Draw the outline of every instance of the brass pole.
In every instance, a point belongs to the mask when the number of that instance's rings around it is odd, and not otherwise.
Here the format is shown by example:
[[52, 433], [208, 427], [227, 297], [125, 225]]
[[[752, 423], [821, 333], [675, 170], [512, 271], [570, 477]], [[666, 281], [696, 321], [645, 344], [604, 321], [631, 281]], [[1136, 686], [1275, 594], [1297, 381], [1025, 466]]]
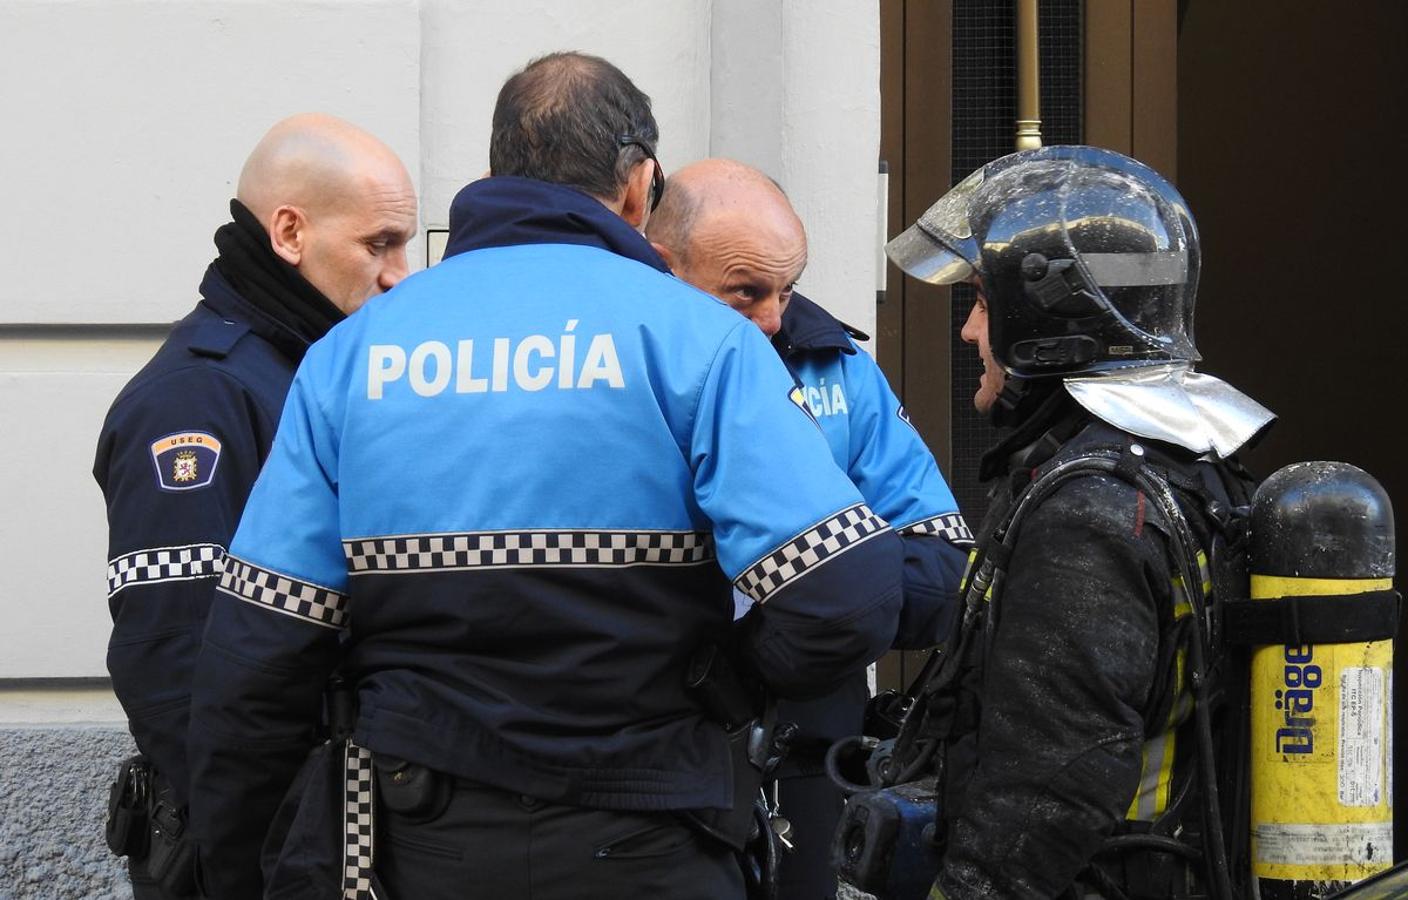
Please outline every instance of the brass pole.
[[1016, 0], [1017, 10], [1017, 37], [1018, 93], [1016, 131], [1016, 150], [1037, 149], [1042, 146], [1040, 114], [1039, 50], [1038, 37], [1038, 0]]

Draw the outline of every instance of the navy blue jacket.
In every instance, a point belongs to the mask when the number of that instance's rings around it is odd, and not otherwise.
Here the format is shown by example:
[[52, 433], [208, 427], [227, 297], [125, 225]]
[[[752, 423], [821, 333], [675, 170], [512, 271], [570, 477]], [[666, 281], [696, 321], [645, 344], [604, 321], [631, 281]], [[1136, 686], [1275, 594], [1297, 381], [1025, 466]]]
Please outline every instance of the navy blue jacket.
[[109, 528], [108, 598], [114, 624], [107, 660], [115, 693], [124, 707], [135, 742], [184, 798], [187, 793], [186, 738], [191, 674], [222, 561], [254, 481], [269, 451], [294, 370], [307, 345], [242, 299], [212, 264], [201, 285], [202, 301], [176, 326], [153, 358], [120, 392], [103, 423], [93, 471], [106, 500]]
[[[894, 645], [901, 649], [927, 648], [944, 641], [955, 617], [957, 588], [973, 538], [934, 459], [873, 358], [857, 348], [853, 338], [866, 339], [805, 296], [796, 293], [783, 312], [781, 329], [773, 338], [774, 347], [785, 360], [826, 438], [834, 459], [860, 491], [868, 506], [899, 533], [904, 544], [903, 605]], [[784, 705], [781, 716], [800, 725], [796, 755], [784, 771], [813, 770], [817, 761], [807, 748], [818, 749], [840, 737], [859, 733], [868, 690], [864, 675], [857, 675], [826, 696]]]
[[901, 542], [835, 465], [816, 423], [801, 409], [793, 381], [760, 331], [720, 302], [671, 277], [646, 241], [598, 202], [569, 188], [499, 176], [471, 184], [454, 200], [446, 259], [368, 304], [311, 348], [292, 386], [277, 439], [233, 542], [196, 672], [192, 709], [193, 821], [207, 884], [217, 896], [258, 896], [258, 840], [308, 746], [324, 679], [338, 664], [358, 690], [357, 744], [426, 766], [550, 801], [615, 809], [727, 808], [732, 779], [724, 731], [706, 717], [684, 688], [686, 662], [700, 643], [725, 636], [732, 620], [731, 584], [758, 602], [740, 642], [747, 662], [783, 695], [822, 690], [876, 658], [892, 641], [900, 596]]

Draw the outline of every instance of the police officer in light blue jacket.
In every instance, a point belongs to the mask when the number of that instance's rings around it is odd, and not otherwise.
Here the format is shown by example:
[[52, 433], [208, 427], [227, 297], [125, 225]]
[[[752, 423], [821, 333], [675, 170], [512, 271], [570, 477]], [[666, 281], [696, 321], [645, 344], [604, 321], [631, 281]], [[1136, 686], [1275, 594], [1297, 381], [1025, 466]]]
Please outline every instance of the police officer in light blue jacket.
[[[730, 848], [683, 824], [682, 812], [729, 807], [733, 778], [725, 733], [685, 690], [686, 663], [699, 645], [728, 636], [735, 588], [758, 604], [737, 639], [744, 663], [780, 694], [806, 696], [860, 671], [892, 642], [900, 597], [901, 541], [832, 462], [824, 440], [767, 340], [725, 305], [673, 278], [640, 233], [661, 184], [649, 100], [617, 69], [596, 57], [557, 53], [535, 62], [506, 82], [495, 110], [490, 177], [467, 186], [454, 201], [445, 262], [407, 280], [313, 346], [296, 375], [274, 447], [234, 538], [197, 670], [191, 725], [192, 811], [207, 888], [215, 897], [260, 896], [259, 841], [311, 741], [324, 680], [336, 667], [355, 689], [358, 710], [352, 734], [348, 890], [372, 891], [379, 880], [392, 897], [741, 897], [743, 881]], [[369, 751], [383, 803], [363, 797], [362, 752]]]
[[[807, 262], [806, 232], [781, 189], [759, 170], [731, 160], [711, 159], [691, 164], [669, 178], [660, 208], [649, 224], [648, 236], [679, 277], [729, 303], [767, 334], [795, 377], [799, 392], [823, 431], [836, 464], [845, 471], [875, 513], [890, 522], [904, 542], [904, 598], [895, 647], [922, 648], [939, 643], [948, 632], [956, 607], [956, 590], [972, 538], [931, 453], [909, 421], [875, 361], [854, 344], [866, 338], [793, 289]], [[814, 700], [782, 704], [780, 718], [797, 722], [799, 731], [779, 775], [782, 812], [793, 824], [794, 850], [782, 856], [779, 889], [782, 900], [814, 900], [835, 895], [837, 881], [828, 859], [831, 839], [844, 799], [823, 773], [823, 754], [833, 740], [860, 732], [869, 686], [860, 674]]]

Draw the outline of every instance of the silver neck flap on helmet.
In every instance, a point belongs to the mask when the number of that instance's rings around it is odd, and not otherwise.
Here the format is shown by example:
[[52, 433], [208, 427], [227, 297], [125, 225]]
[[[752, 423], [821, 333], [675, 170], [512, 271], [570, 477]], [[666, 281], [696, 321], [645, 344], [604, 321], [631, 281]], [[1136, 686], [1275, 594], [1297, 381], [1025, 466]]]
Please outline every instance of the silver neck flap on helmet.
[[1101, 374], [1064, 378], [1064, 389], [1088, 412], [1112, 426], [1141, 437], [1167, 442], [1197, 453], [1215, 453], [1220, 459], [1230, 456], [1270, 424], [1276, 415], [1219, 378], [1195, 372], [1187, 363], [1115, 369]]

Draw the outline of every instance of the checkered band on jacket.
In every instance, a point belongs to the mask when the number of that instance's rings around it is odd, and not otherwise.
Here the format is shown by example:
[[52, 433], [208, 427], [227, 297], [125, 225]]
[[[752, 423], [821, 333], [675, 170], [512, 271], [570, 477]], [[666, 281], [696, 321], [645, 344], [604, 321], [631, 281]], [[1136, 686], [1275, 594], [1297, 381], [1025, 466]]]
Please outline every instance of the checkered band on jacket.
[[713, 536], [700, 532], [646, 531], [531, 531], [420, 535], [348, 540], [343, 543], [350, 573], [415, 572], [535, 566], [613, 567], [643, 565], [694, 565], [714, 560]]
[[346, 625], [348, 597], [342, 593], [261, 568], [232, 556], [227, 556], [218, 589], [247, 602], [324, 627], [339, 629]]
[[900, 528], [899, 534], [932, 534], [944, 539], [955, 546], [963, 548], [973, 547], [975, 540], [961, 513], [955, 512], [928, 519]]
[[878, 517], [864, 504], [857, 504], [819, 523], [762, 558], [744, 571], [735, 581], [735, 587], [757, 603], [763, 603], [774, 593], [822, 564], [879, 533], [888, 529], [887, 523]]
[[224, 546], [213, 543], [197, 543], [186, 545], [142, 549], [115, 558], [109, 562], [107, 569], [108, 593], [110, 597], [127, 587], [134, 585], [217, 577], [221, 572], [220, 564], [226, 553]]

